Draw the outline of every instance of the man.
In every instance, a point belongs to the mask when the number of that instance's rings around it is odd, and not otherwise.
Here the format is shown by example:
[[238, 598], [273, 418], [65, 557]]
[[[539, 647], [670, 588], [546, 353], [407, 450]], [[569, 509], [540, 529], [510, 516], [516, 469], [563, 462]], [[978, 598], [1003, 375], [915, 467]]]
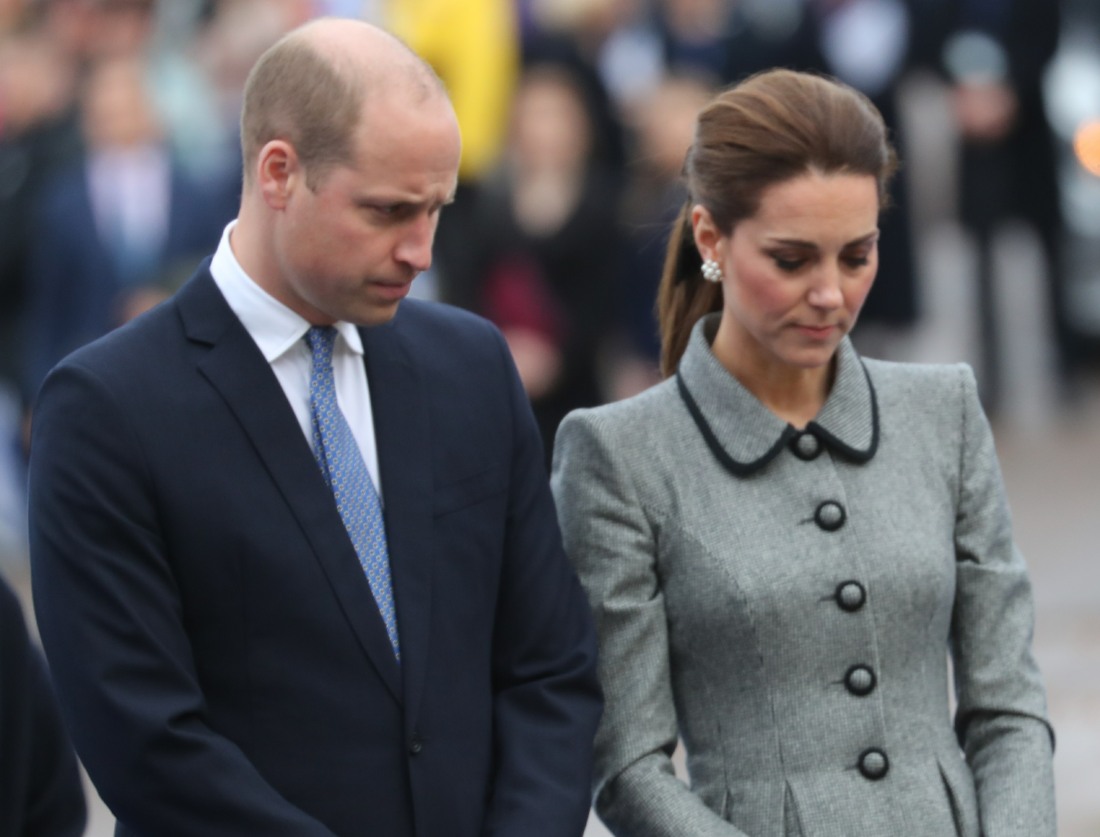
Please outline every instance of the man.
[[398, 40], [360, 21], [324, 19], [290, 33], [259, 60], [247, 84], [241, 122], [245, 177], [241, 209], [214, 256], [171, 301], [74, 354], [49, 375], [35, 409], [30, 480], [33, 586], [42, 636], [79, 754], [125, 835], [327, 835], [559, 837], [582, 834], [588, 811], [591, 743], [600, 708], [590, 615], [563, 554], [533, 419], [499, 333], [470, 314], [405, 298], [416, 275], [429, 267], [437, 217], [455, 190], [460, 146], [454, 113], [434, 74]]

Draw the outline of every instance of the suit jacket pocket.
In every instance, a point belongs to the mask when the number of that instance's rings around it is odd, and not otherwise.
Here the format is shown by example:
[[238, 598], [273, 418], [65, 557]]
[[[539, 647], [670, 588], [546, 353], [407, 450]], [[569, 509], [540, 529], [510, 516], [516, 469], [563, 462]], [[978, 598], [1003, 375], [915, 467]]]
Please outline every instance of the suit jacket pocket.
[[436, 486], [434, 490], [433, 513], [437, 518], [468, 507], [503, 493], [506, 488], [506, 475], [504, 467], [497, 465], [471, 475]]
[[959, 837], [980, 837], [980, 829], [977, 810], [977, 802], [973, 779], [968, 768], [960, 756], [954, 758], [939, 756], [938, 761], [941, 776], [950, 806], [956, 832]]

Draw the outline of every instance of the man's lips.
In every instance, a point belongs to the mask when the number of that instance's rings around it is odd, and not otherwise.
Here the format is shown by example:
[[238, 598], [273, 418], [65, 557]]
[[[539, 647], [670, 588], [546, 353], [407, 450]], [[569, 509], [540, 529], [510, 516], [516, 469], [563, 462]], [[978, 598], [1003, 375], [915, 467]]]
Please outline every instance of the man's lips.
[[372, 287], [378, 295], [388, 299], [401, 299], [408, 295], [412, 284], [411, 280], [406, 282], [376, 282], [372, 283]]

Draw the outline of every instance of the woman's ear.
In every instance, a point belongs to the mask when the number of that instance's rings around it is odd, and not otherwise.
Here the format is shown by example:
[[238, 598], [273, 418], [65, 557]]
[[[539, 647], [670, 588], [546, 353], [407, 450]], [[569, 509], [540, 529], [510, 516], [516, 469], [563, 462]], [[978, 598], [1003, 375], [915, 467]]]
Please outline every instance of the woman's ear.
[[718, 258], [718, 243], [722, 235], [715, 222], [709, 210], [700, 204], [695, 204], [691, 211], [691, 220], [693, 233], [696, 246], [703, 260]]

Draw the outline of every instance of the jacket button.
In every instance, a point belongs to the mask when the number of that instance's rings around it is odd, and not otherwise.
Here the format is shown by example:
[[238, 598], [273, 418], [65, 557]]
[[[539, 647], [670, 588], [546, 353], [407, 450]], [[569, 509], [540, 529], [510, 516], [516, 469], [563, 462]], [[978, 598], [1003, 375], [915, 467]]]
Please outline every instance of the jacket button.
[[865, 778], [872, 781], [877, 781], [885, 777], [889, 770], [889, 762], [886, 753], [877, 748], [869, 748], [861, 753], [859, 757], [858, 768]]
[[790, 446], [793, 452], [802, 460], [809, 461], [817, 457], [821, 452], [822, 446], [819, 440], [813, 433], [803, 431], [791, 439]]
[[414, 734], [410, 740], [409, 749], [409, 753], [414, 756], [419, 754], [423, 748], [423, 744], [422, 740], [418, 734]]
[[836, 531], [844, 525], [846, 518], [846, 513], [842, 505], [835, 501], [825, 501], [819, 505], [815, 511], [814, 516], [815, 521], [820, 528], [829, 532]]
[[839, 607], [845, 611], [850, 612], [858, 611], [864, 606], [866, 599], [866, 590], [858, 581], [845, 581], [838, 585], [835, 592], [835, 598]]
[[844, 681], [846, 687], [851, 694], [861, 697], [870, 694], [876, 686], [876, 677], [872, 669], [864, 665], [854, 665], [846, 672]]

